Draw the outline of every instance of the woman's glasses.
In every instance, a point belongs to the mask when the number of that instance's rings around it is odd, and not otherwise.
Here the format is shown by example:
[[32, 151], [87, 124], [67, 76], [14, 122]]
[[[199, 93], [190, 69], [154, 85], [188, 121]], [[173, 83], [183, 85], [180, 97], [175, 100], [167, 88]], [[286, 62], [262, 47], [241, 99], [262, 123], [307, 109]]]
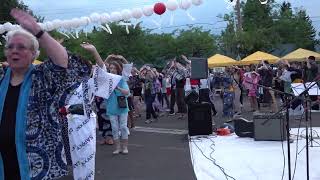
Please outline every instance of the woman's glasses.
[[11, 50], [16, 49], [19, 51], [23, 51], [29, 49], [30, 49], [30, 48], [22, 44], [18, 44], [14, 45], [15, 44], [8, 44], [10, 45], [6, 45], [5, 48], [7, 50], [13, 51]]

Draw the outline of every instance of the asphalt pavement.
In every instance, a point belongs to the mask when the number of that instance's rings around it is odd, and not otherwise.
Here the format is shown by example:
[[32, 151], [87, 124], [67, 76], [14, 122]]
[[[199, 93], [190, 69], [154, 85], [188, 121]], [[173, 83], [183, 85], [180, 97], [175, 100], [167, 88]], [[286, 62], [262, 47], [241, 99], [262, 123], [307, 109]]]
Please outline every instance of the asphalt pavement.
[[[129, 142], [129, 155], [111, 155], [114, 147], [109, 145], [101, 145], [97, 144], [96, 163], [96, 170], [95, 179], [98, 180], [195, 180], [196, 178], [193, 169], [189, 149], [187, 131], [188, 127], [186, 115], [183, 119], [178, 119], [178, 116], [168, 116], [166, 112], [157, 122], [149, 124], [144, 123], [145, 117], [144, 112], [141, 118], [136, 119], [136, 127], [130, 131]], [[212, 118], [217, 124], [221, 124], [230, 119], [222, 117], [222, 102], [220, 98], [216, 97], [215, 103], [218, 115]], [[249, 105], [246, 99], [242, 115], [240, 116], [252, 120], [252, 114], [249, 110]], [[320, 113], [312, 113], [313, 125], [315, 127], [320, 127]], [[299, 119], [290, 119], [291, 127], [297, 127], [299, 123]], [[70, 175], [63, 179], [72, 179], [72, 175]], [[98, 139], [99, 141], [99, 135], [97, 135]]]

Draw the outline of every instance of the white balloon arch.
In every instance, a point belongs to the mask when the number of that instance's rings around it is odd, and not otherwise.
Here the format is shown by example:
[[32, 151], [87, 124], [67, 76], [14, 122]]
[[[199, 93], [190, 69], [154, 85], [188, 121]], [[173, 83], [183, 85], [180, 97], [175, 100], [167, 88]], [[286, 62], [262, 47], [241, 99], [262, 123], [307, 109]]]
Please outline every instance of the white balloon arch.
[[[112, 34], [110, 27], [109, 28], [108, 23], [122, 21], [122, 20], [139, 19], [143, 16], [151, 16], [154, 12], [154, 5], [149, 5], [141, 8], [125, 9], [121, 11], [117, 11], [109, 13], [93, 13], [89, 16], [85, 16], [83, 17], [64, 20], [57, 19], [52, 21], [48, 21], [43, 23], [38, 23], [44, 31], [50, 31], [61, 28], [66, 29], [70, 29], [68, 30], [74, 29], [91, 24], [101, 24], [100, 27], [111, 34]], [[173, 11], [177, 10], [179, 8], [183, 10], [188, 10], [192, 6], [198, 6], [202, 4], [204, 0], [178, 0], [168, 0], [164, 5], [168, 10]], [[14, 30], [22, 27], [15, 24], [11, 24], [9, 21], [5, 23], [0, 25], [0, 35], [8, 31]], [[120, 25], [125, 25], [128, 33], [129, 33], [128, 29], [129, 23], [125, 23], [121, 22]], [[224, 0], [233, 5], [235, 2], [235, 0], [231, 1], [232, 0]], [[259, 0], [262, 4], [266, 4], [269, 0]], [[187, 15], [191, 18], [190, 19], [194, 20], [192, 16], [187, 11]], [[63, 31], [62, 34], [67, 35]], [[76, 31], [76, 37], [78, 34]]]
[[[106, 23], [117, 22], [124, 20], [125, 21], [129, 20], [133, 18], [135, 19], [139, 19], [143, 16], [151, 16], [154, 12], [154, 8], [153, 4], [148, 6], [145, 6], [141, 8], [125, 9], [121, 11], [117, 11], [109, 13], [93, 13], [89, 16], [85, 16], [83, 17], [64, 20], [57, 19], [52, 21], [48, 21], [43, 23], [38, 23], [44, 31], [50, 31], [61, 28], [66, 29], [70, 29], [77, 28], [91, 24], [101, 24], [102, 28], [110, 33], [112, 33], [110, 29]], [[191, 4], [191, 0], [181, 0], [179, 5], [178, 0], [168, 0], [165, 4], [167, 9], [171, 11], [175, 11], [179, 7], [184, 10], [190, 8]], [[0, 25], [0, 34], [16, 29], [21, 28], [19, 25], [12, 24], [9, 22], [4, 23]], [[203, 0], [192, 0], [193, 5], [197, 6], [203, 3]], [[131, 24], [126, 23], [122, 23], [119, 25], [125, 25], [127, 26]], [[107, 25], [104, 28], [103, 24]]]

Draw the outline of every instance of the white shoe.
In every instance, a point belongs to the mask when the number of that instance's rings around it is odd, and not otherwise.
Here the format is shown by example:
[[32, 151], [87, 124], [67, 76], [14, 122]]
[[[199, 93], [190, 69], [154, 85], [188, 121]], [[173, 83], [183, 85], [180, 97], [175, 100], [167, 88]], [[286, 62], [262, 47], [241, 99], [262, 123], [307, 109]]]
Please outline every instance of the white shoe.
[[128, 154], [128, 150], [129, 149], [125, 148], [122, 150], [122, 154]]
[[113, 151], [113, 155], [116, 155], [120, 153], [120, 150], [119, 149], [115, 149], [117, 150]]

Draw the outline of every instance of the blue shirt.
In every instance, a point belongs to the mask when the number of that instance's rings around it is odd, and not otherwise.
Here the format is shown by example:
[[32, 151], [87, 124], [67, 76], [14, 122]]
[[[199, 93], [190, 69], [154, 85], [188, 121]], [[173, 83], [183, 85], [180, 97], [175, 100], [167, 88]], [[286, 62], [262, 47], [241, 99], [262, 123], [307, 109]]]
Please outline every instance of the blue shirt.
[[[117, 96], [124, 96], [120, 91], [115, 89], [111, 94], [109, 98], [107, 99], [106, 104], [107, 111], [107, 115], [119, 115], [123, 114], [128, 113], [129, 109], [128, 108], [128, 104], [127, 99], [126, 97], [126, 101], [127, 107], [125, 108], [119, 108], [118, 103]], [[129, 88], [127, 82], [123, 79], [122, 78], [118, 85], [118, 87], [122, 88], [123, 89], [129, 90]], [[125, 96], [128, 97], [128, 95]]]

